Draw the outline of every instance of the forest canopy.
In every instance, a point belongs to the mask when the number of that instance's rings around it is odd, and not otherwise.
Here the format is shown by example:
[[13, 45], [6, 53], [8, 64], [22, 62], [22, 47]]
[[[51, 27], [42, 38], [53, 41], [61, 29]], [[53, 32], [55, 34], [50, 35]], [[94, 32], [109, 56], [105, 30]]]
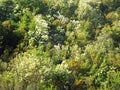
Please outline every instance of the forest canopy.
[[120, 0], [0, 0], [0, 90], [119, 90], [120, 88]]

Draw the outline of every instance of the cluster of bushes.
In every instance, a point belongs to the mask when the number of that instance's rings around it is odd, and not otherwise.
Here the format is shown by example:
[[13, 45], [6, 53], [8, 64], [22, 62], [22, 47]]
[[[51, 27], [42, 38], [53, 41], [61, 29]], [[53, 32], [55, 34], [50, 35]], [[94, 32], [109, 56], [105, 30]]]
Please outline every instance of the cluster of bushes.
[[0, 0], [0, 90], [119, 90], [120, 86], [120, 0], [58, 0]]

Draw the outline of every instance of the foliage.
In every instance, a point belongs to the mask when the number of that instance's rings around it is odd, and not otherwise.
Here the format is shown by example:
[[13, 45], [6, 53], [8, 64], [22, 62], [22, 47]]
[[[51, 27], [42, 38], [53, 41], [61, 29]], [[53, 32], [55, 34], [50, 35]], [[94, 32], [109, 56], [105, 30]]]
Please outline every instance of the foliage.
[[35, 16], [34, 20], [35, 18], [34, 22], [35, 20], [35, 30], [33, 29], [29, 30], [28, 34], [30, 39], [30, 44], [32, 44], [38, 46], [40, 44], [45, 43], [48, 39], [48, 25], [46, 21], [42, 18], [42, 15], [39, 15]]
[[119, 0], [0, 0], [0, 90], [119, 90], [120, 86], [120, 24], [120, 4]]
[[0, 16], [0, 21], [3, 21], [9, 19], [11, 16], [12, 18], [13, 13], [12, 10], [13, 12], [14, 6], [14, 2], [11, 0], [0, 0], [0, 14], [1, 18]]

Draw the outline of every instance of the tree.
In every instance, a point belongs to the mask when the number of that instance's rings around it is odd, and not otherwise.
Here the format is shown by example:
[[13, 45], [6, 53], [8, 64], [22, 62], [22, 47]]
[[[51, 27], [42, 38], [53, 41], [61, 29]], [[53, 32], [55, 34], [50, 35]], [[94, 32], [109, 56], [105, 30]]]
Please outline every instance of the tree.
[[14, 4], [12, 0], [1, 0], [0, 3], [0, 14], [1, 18], [0, 16], [0, 21], [3, 21], [11, 18], [13, 14]]

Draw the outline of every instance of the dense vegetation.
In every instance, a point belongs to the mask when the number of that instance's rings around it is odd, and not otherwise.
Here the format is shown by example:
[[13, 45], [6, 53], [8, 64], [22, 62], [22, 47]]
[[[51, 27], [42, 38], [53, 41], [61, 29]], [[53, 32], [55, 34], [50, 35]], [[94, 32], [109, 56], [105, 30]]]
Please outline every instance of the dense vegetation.
[[0, 90], [120, 90], [120, 0], [0, 0]]

